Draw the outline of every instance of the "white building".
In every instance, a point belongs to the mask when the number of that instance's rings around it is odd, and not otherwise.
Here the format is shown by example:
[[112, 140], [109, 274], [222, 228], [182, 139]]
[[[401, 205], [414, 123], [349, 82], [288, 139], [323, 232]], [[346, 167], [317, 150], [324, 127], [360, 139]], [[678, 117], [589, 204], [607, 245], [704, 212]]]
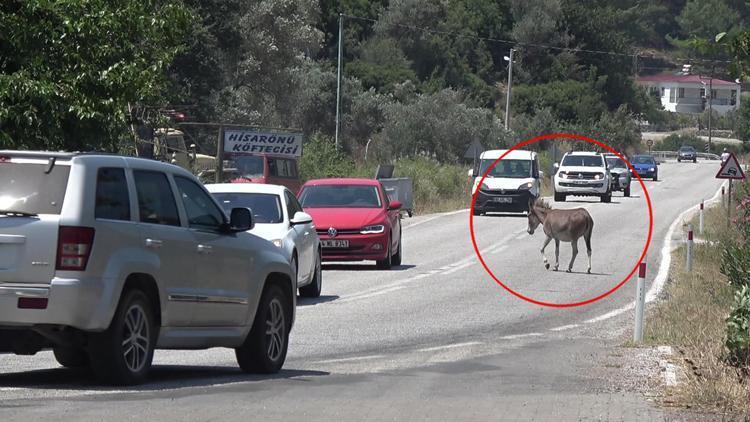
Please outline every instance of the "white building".
[[[647, 88], [650, 93], [659, 97], [665, 110], [674, 112], [687, 113], [701, 113], [709, 107], [707, 94], [710, 78], [704, 76], [694, 75], [685, 75], [659, 74], [661, 75], [642, 76], [637, 78], [636, 83]], [[731, 110], [736, 110], [740, 104], [740, 84], [715, 78], [711, 81], [712, 91], [712, 109], [722, 115]]]

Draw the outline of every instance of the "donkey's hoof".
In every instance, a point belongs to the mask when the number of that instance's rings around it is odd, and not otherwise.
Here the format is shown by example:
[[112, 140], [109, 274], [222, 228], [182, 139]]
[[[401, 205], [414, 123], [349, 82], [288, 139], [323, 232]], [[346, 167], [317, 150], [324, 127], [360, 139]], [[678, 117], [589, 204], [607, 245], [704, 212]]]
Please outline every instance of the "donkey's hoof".
[[567, 273], [571, 273], [572, 272], [571, 269], [567, 269], [566, 271]]
[[550, 268], [550, 264], [549, 263], [545, 263], [545, 269], [549, 269]]

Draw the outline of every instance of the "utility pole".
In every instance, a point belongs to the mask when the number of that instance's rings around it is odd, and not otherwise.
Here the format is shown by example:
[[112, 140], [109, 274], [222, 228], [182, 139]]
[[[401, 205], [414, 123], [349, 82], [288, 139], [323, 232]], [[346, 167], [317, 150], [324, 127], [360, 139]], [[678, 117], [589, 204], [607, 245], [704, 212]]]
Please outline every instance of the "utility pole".
[[713, 94], [712, 85], [712, 81], [714, 74], [714, 64], [712, 64], [711, 72], [709, 82], [709, 105], [708, 128], [708, 147], [710, 152], [711, 148], [712, 136], [712, 104]]
[[506, 97], [505, 123], [505, 129], [509, 131], [509, 119], [511, 99], [512, 85], [512, 71], [514, 56], [515, 49], [511, 48], [509, 56], [504, 58], [509, 62], [508, 73], [508, 81]]
[[339, 23], [338, 46], [338, 57], [337, 80], [336, 110], [335, 133], [335, 147], [337, 151], [339, 148], [340, 120], [341, 95], [342, 65], [343, 37], [343, 14], [339, 12]]

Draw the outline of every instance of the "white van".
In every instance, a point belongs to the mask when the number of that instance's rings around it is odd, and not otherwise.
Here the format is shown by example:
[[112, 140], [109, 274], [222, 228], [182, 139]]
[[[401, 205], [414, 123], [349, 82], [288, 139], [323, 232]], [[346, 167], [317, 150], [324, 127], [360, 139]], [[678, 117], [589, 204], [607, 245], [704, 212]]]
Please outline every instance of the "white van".
[[527, 212], [530, 200], [538, 198], [540, 194], [541, 180], [543, 174], [539, 169], [537, 152], [522, 150], [514, 150], [507, 154], [488, 174], [481, 186], [478, 186], [483, 175], [492, 164], [509, 150], [489, 150], [481, 154], [478, 169], [469, 170], [469, 176], [474, 178], [472, 193], [479, 190], [473, 211], [474, 215], [481, 215], [488, 212]]

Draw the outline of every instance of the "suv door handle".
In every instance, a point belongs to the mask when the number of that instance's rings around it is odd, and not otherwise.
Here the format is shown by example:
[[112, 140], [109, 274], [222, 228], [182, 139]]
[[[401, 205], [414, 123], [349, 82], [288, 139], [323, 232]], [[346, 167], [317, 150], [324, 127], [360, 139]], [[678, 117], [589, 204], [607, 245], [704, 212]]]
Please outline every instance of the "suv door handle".
[[197, 247], [197, 250], [199, 253], [208, 254], [212, 253], [212, 246], [199, 244]]
[[147, 238], [145, 241], [146, 246], [150, 248], [156, 249], [160, 248], [163, 244], [162, 240]]

